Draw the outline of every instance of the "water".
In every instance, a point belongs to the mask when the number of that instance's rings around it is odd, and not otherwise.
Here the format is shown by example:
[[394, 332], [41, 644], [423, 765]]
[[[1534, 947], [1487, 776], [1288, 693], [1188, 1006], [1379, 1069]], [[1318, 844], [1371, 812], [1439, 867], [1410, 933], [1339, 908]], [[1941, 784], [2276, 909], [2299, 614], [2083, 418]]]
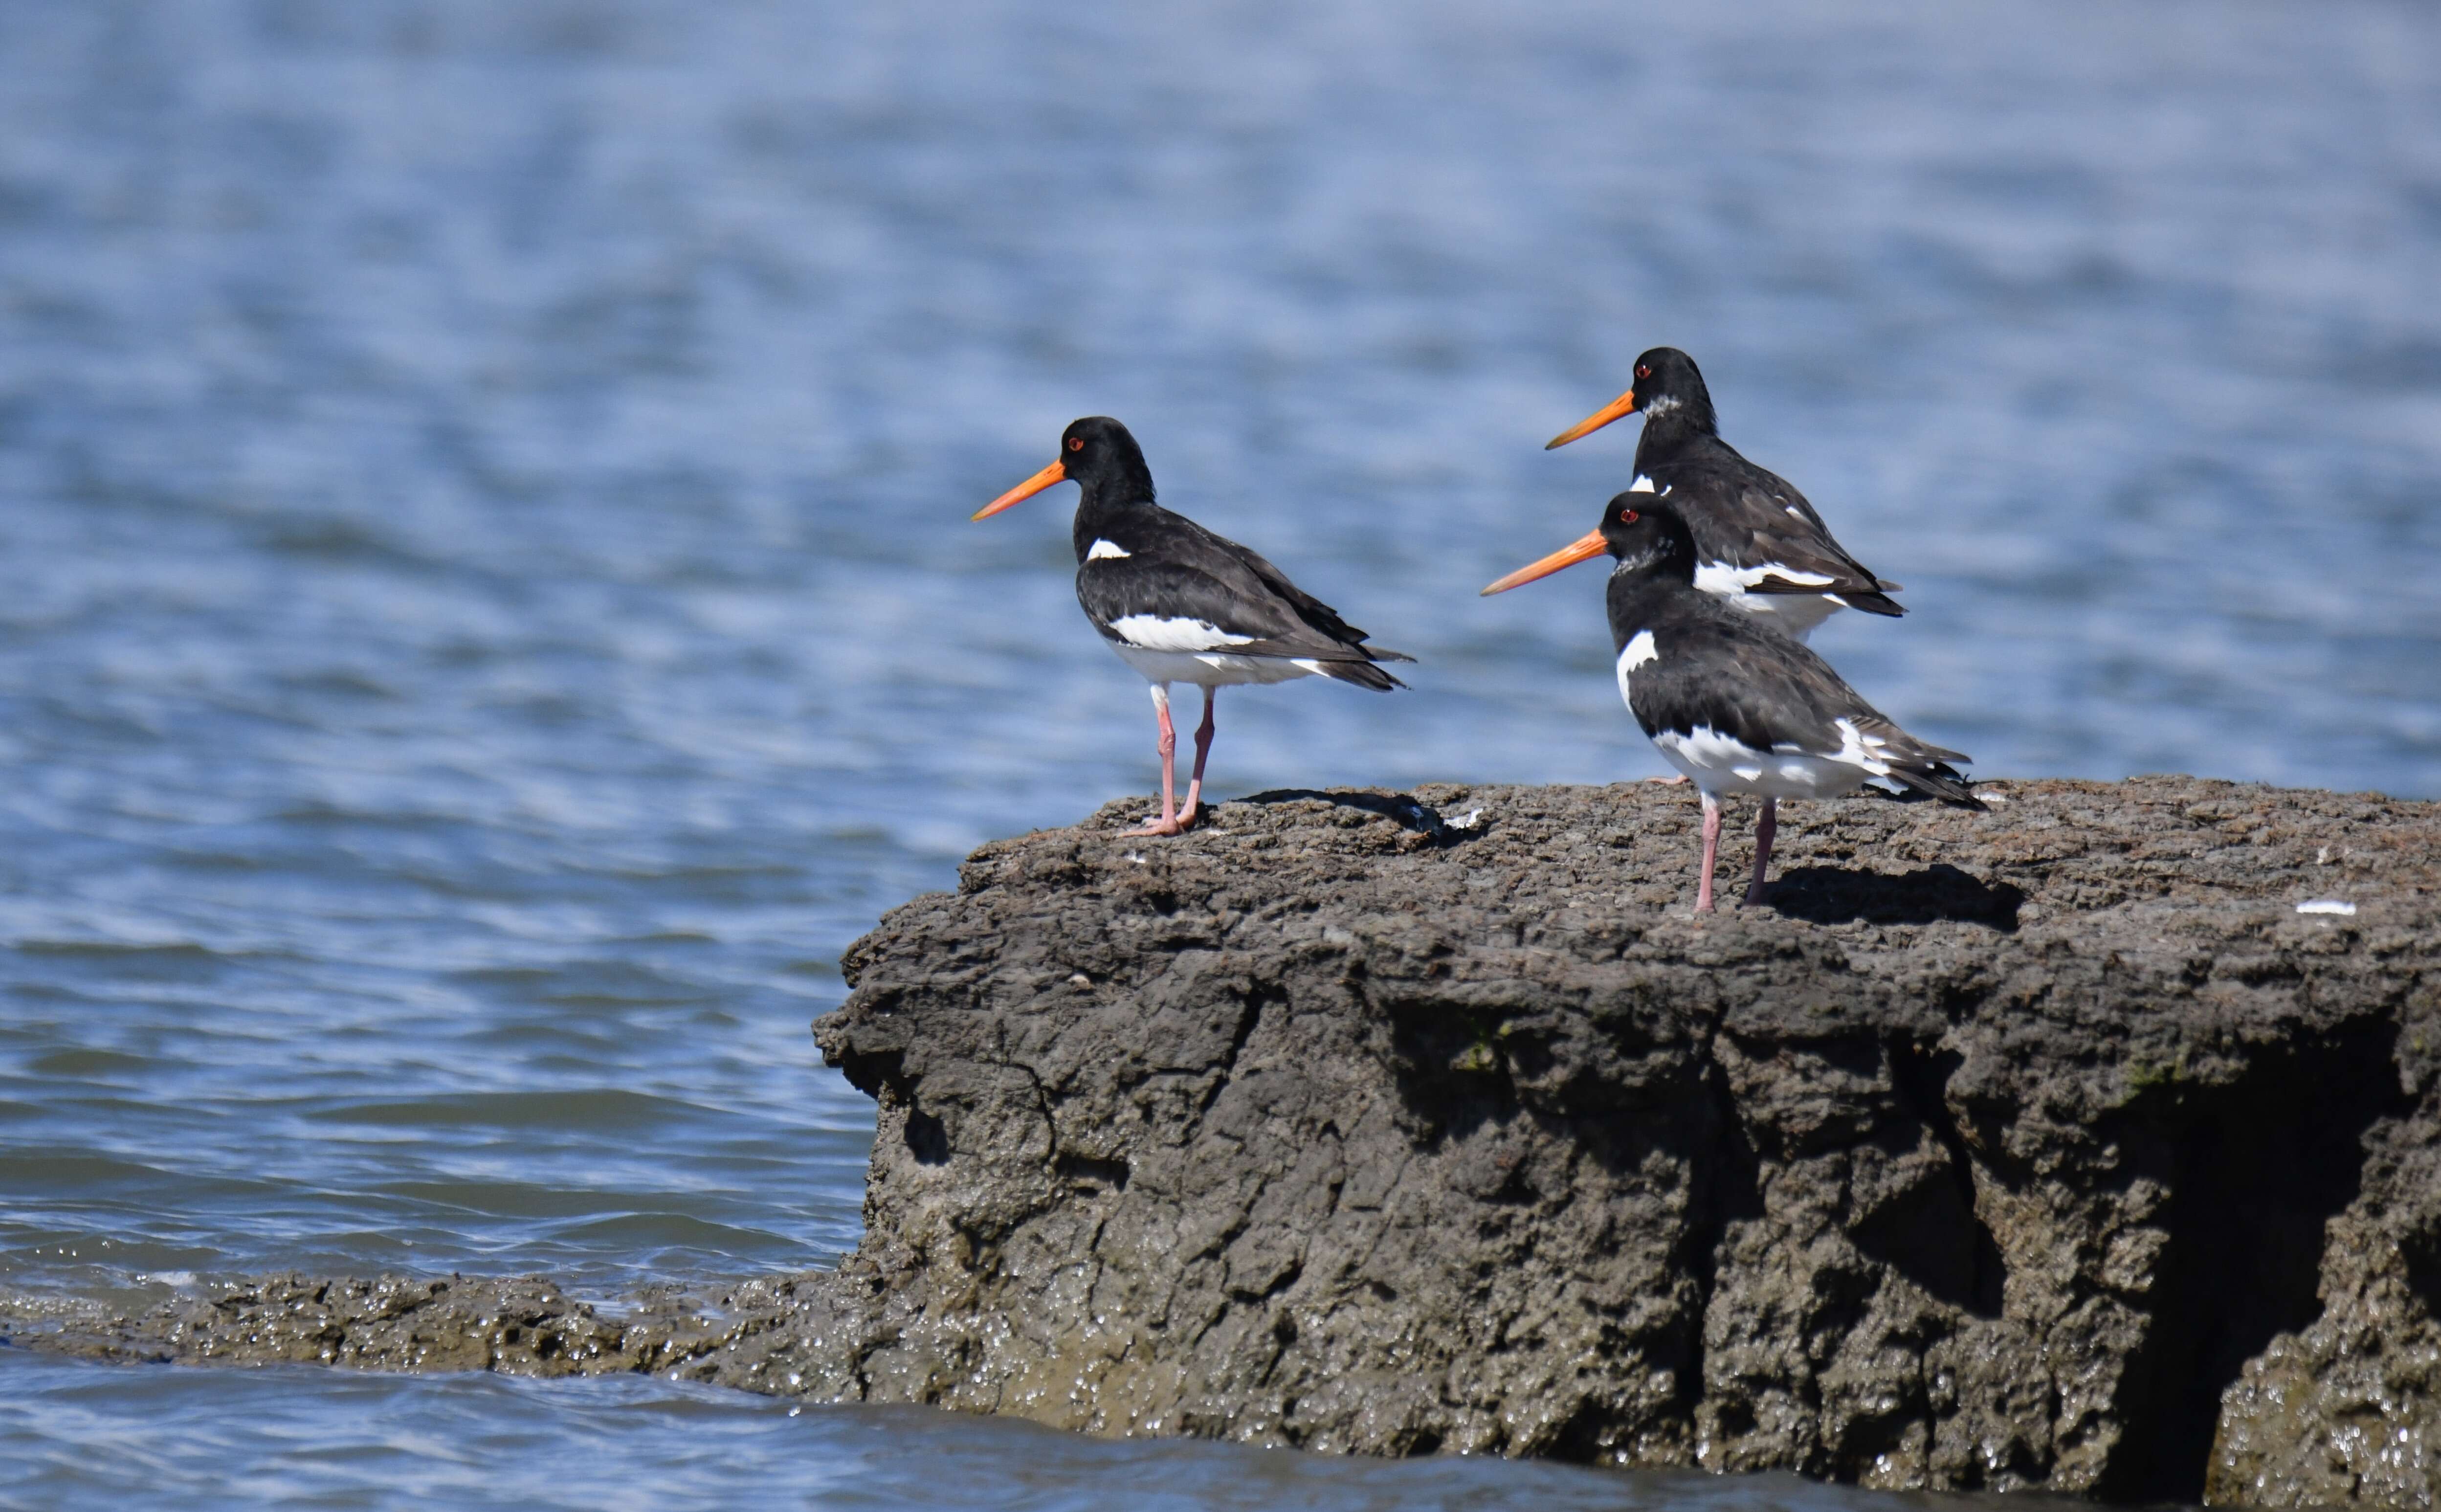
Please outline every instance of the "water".
[[[1572, 1467], [1454, 1458], [1389, 1463], [1193, 1443], [1095, 1440], [1011, 1421], [973, 1420], [914, 1408], [804, 1409], [713, 1390], [627, 1379], [551, 1383], [487, 1377], [384, 1379], [284, 1368], [227, 1375], [12, 1361], [0, 1369], [0, 1454], [13, 1469], [0, 1507], [164, 1505], [197, 1509], [265, 1505], [567, 1508], [574, 1512], [728, 1512], [739, 1506], [936, 1507], [985, 1512], [1271, 1512], [1323, 1507], [1334, 1512], [1966, 1512], [1977, 1504], [1961, 1498], [1905, 1498], [1817, 1486], [1782, 1475], [1724, 1479], [1691, 1473], [1631, 1475]], [[2016, 1498], [2009, 1512], [2061, 1512], [2070, 1503]]]
[[[1632, 423], [1549, 456], [1539, 442], [1622, 387], [1635, 351], [1666, 340], [1703, 361], [1733, 442], [1800, 482], [1859, 557], [1909, 586], [1906, 622], [1833, 622], [1816, 643], [1887, 711], [1995, 775], [2160, 769], [2441, 796], [2441, 13], [2407, 4], [1769, 5], [1636, 12], [1579, 4], [890, 5], [18, 0], [0, 10], [0, 1286], [128, 1298], [247, 1268], [551, 1269], [588, 1288], [824, 1263], [856, 1242], [869, 1105], [820, 1067], [804, 1025], [838, 1000], [843, 945], [977, 843], [1150, 784], [1148, 706], [1073, 608], [1063, 490], [976, 527], [965, 514], [1046, 460], [1066, 420], [1109, 411], [1133, 425], [1172, 504], [1259, 547], [1383, 639], [1422, 657], [1412, 694], [1296, 685], [1223, 700], [1217, 789], [1438, 779], [1600, 781], [1660, 770], [1617, 706], [1592, 569], [1485, 603], [1477, 585], [1580, 533], [1628, 473]], [[35, 1504], [706, 1504], [762, 1490], [812, 1503], [1040, 1506], [1845, 1504], [1830, 1491], [1495, 1466], [1342, 1464], [1189, 1445], [1106, 1445], [928, 1414], [806, 1412], [664, 1386], [115, 1371], [0, 1359], [5, 1459], [43, 1466]]]

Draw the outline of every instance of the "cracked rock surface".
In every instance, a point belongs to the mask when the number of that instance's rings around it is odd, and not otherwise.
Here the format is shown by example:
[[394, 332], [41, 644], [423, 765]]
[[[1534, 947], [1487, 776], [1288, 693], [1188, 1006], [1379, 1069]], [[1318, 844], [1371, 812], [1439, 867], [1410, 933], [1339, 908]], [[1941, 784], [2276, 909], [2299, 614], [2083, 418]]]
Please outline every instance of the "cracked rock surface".
[[[896, 909], [846, 957], [853, 995], [815, 1028], [826, 1056], [880, 1105], [861, 1250], [843, 1269], [654, 1300], [613, 1320], [537, 1281], [264, 1281], [132, 1318], [19, 1316], [14, 1340], [117, 1358], [318, 1359], [383, 1368], [652, 1371], [823, 1398], [925, 1402], [1103, 1432], [1186, 1433], [1359, 1452], [1472, 1451], [1800, 1473], [1889, 1487], [2042, 1489], [2110, 1499], [2431, 1506], [2441, 1488], [2441, 805], [2157, 778], [1982, 784], [1988, 815], [1869, 797], [1787, 808], [1767, 906], [1691, 918], [1697, 805], [1684, 789], [1503, 787], [1258, 795], [1171, 841], [1126, 836], [1141, 802], [977, 851], [958, 888]], [[1723, 878], [1751, 856], [1750, 810], [1733, 808]]]

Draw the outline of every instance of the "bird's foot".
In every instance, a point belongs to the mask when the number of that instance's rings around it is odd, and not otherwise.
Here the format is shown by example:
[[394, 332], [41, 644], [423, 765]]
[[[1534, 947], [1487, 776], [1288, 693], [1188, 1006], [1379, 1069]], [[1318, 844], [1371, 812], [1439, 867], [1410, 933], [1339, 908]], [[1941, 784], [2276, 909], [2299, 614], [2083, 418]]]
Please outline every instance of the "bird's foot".
[[1135, 836], [1157, 837], [1171, 837], [1184, 833], [1192, 823], [1195, 811], [1189, 810], [1168, 819], [1149, 815], [1143, 826], [1128, 833]]
[[1664, 777], [1648, 777], [1645, 781], [1649, 783], [1664, 785], [1677, 785], [1687, 783], [1690, 780], [1685, 774]]
[[1760, 886], [1748, 888], [1740, 904], [1740, 908], [1755, 908], [1763, 906], [1765, 889]]

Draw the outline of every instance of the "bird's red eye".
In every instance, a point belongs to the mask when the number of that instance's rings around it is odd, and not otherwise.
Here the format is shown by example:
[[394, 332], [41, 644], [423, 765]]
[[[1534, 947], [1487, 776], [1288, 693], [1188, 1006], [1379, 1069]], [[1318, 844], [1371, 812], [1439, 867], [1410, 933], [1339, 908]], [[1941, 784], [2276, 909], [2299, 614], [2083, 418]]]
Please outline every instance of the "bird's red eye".
[[1066, 444], [1071, 452], [1081, 451], [1083, 442], [1080, 438], [1071, 438]]
[[1632, 508], [1621, 511], [1620, 518], [1621, 522], [1627, 524], [1634, 524], [1639, 519], [1639, 513]]
[[1648, 365], [1638, 364], [1635, 369], [1636, 375], [1638, 379], [1646, 379], [1652, 377], [1652, 368]]

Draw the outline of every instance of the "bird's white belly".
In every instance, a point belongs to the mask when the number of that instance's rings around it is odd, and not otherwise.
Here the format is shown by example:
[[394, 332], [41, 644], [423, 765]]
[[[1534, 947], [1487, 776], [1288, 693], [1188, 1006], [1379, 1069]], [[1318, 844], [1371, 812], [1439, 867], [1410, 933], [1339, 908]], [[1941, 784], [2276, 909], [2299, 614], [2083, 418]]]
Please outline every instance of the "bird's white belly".
[[1320, 673], [1320, 664], [1311, 659], [1234, 655], [1224, 651], [1185, 652], [1150, 649], [1114, 641], [1111, 644], [1118, 657], [1152, 683], [1183, 682], [1204, 687], [1276, 683]]
[[1861, 751], [1828, 756], [1786, 751], [1759, 751], [1733, 738], [1701, 725], [1686, 735], [1667, 730], [1651, 738], [1662, 756], [1704, 791], [1784, 799], [1804, 799], [1838, 796], [1854, 790], [1873, 776], [1886, 774]]

